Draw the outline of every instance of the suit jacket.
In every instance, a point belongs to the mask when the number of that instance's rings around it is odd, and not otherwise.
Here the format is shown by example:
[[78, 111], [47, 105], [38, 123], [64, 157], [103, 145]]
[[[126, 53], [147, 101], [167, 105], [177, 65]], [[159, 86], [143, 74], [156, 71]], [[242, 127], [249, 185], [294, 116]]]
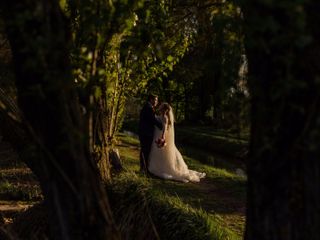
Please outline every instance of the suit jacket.
[[161, 131], [163, 127], [161, 121], [155, 117], [155, 113], [153, 108], [150, 102], [147, 102], [143, 107], [140, 113], [139, 130], [139, 136], [153, 137], [154, 133], [154, 126], [157, 126]]

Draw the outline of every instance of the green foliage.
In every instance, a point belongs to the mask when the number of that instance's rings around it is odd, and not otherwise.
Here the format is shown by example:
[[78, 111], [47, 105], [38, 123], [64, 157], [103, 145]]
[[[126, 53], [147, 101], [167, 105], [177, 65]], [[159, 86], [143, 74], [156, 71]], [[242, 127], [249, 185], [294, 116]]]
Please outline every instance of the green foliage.
[[[239, 69], [243, 61], [243, 39], [241, 31], [240, 10], [234, 5], [227, 2], [214, 4], [212, 0], [198, 5], [192, 0], [186, 5], [179, 1], [158, 1], [154, 2], [138, 0], [134, 1], [78, 1], [68, 0], [66, 7], [66, 11], [72, 22], [74, 40], [72, 57], [74, 65], [74, 73], [83, 104], [89, 113], [95, 109], [98, 102], [102, 103], [105, 113], [108, 141], [113, 139], [114, 135], [119, 129], [124, 118], [126, 100], [134, 95], [143, 100], [149, 91], [159, 93], [161, 99], [172, 103], [176, 112], [176, 119], [183, 120], [214, 118], [212, 112], [221, 114], [231, 106], [229, 99], [236, 99], [236, 95], [230, 98], [230, 88], [239, 89]], [[228, 127], [234, 124], [236, 117], [225, 115], [230, 119]], [[90, 100], [91, 95], [94, 100]]]
[[[248, 127], [248, 122], [246, 118], [248, 114], [248, 104], [247, 97], [245, 71], [240, 72], [241, 68], [246, 68], [245, 56], [243, 43], [242, 22], [241, 11], [237, 6], [229, 2], [218, 2], [208, 1], [198, 4], [192, 1], [188, 5], [180, 6], [178, 2], [175, 8], [175, 15], [176, 26], [185, 29], [184, 35], [188, 33], [190, 42], [184, 55], [174, 66], [171, 73], [163, 75], [158, 84], [152, 86], [159, 89], [162, 94], [161, 98], [172, 103], [176, 112], [176, 119], [179, 121], [199, 121], [216, 124], [217, 127], [233, 128], [244, 128]], [[234, 117], [233, 111], [239, 108], [244, 115], [238, 114]], [[238, 97], [235, 91], [242, 93], [245, 98]], [[234, 106], [233, 102], [239, 102], [239, 106]], [[182, 30], [176, 29], [177, 33]]]
[[[180, 33], [174, 34], [175, 29], [169, 27], [168, 23], [171, 15], [171, 9], [166, 6], [165, 2], [123, 1], [84, 1], [80, 2], [69, 0], [65, 11], [71, 18], [74, 39], [72, 56], [74, 67], [75, 80], [79, 88], [82, 103], [89, 113], [97, 109], [96, 103], [104, 105], [99, 111], [105, 112], [104, 116], [107, 123], [107, 141], [111, 141], [121, 125], [126, 99], [137, 94], [145, 93], [155, 81], [159, 81], [162, 75], [167, 75], [185, 52], [189, 42], [189, 37]], [[94, 100], [89, 100], [92, 95]]]

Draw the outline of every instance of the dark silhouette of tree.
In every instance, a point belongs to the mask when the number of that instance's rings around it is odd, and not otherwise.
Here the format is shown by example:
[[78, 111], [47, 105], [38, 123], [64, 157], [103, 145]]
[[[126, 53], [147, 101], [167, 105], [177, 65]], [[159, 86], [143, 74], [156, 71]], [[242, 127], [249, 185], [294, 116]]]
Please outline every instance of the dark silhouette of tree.
[[252, 100], [252, 121], [250, 155], [248, 163], [248, 193], [247, 222], [245, 240], [278, 240], [319, 239], [320, 215], [319, 209], [320, 203], [320, 190], [319, 186], [320, 176], [320, 150], [319, 146], [320, 134], [320, 101], [319, 97], [320, 83], [319, 79], [320, 73], [320, 30], [318, 26], [320, 16], [317, 11], [320, 7], [319, 1], [270, 1], [257, 0], [243, 2], [243, 9], [246, 28], [246, 44], [249, 66], [249, 83]]
[[60, 9], [58, 1], [52, 0], [47, 1], [25, 0], [16, 2], [6, 0], [1, 2], [8, 36], [12, 49], [18, 95], [18, 104], [23, 113], [23, 117], [28, 124], [27, 133], [32, 136], [30, 143], [36, 146], [33, 150], [34, 158], [30, 157], [27, 163], [39, 179], [45, 199], [49, 217], [51, 239], [118, 239], [119, 235], [114, 225], [106, 194], [100, 181], [97, 167], [91, 160], [88, 147], [84, 138], [82, 118], [70, 66], [69, 54], [70, 34], [66, 20]]

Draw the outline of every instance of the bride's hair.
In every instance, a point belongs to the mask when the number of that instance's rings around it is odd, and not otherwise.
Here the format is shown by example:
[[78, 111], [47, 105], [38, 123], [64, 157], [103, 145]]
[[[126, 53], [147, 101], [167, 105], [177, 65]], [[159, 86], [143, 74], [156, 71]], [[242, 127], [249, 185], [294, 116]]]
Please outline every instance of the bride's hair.
[[159, 108], [159, 111], [164, 114], [168, 117], [168, 127], [172, 125], [174, 122], [174, 118], [172, 108], [168, 103], [165, 102], [161, 104]]

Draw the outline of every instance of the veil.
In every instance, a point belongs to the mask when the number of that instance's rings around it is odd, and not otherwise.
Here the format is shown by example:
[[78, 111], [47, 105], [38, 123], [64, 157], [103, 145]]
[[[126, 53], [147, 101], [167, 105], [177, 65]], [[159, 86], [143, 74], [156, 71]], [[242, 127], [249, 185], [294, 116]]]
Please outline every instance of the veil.
[[171, 106], [170, 105], [169, 111], [167, 117], [168, 115], [168, 123], [172, 123], [170, 124], [169, 124], [167, 128], [168, 133], [168, 137], [171, 139], [169, 141], [173, 143], [174, 146], [174, 143], [174, 117], [173, 110]]
[[171, 122], [172, 128], [174, 128], [174, 120], [175, 122], [173, 111], [171, 105], [170, 107], [168, 115], [169, 120], [170, 124]]

